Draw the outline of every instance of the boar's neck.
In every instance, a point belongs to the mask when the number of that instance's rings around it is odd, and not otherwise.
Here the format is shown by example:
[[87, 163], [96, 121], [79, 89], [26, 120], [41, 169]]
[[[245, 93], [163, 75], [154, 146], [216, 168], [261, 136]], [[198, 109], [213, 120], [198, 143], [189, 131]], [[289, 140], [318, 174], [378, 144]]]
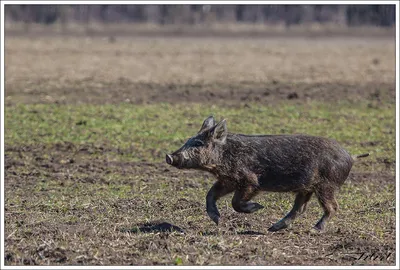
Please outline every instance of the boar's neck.
[[212, 164], [209, 169], [210, 171], [218, 176], [232, 176], [232, 173], [240, 171], [249, 169], [250, 164], [254, 164], [254, 159], [257, 159], [257, 150], [258, 146], [257, 142], [257, 138], [253, 137], [253, 138], [239, 134], [229, 133], [224, 144], [220, 145], [216, 145], [214, 152], [214, 156]]

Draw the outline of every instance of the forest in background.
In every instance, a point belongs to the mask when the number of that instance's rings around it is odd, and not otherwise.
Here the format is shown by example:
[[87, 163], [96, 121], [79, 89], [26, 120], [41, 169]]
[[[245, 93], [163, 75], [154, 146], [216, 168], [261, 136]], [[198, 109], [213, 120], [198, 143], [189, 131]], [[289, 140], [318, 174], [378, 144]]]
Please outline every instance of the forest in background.
[[395, 26], [395, 5], [155, 5], [148, 4], [144, 5], [5, 5], [5, 23], [21, 22], [28, 23], [48, 24], [88, 23], [92, 22], [109, 23], [150, 23], [162, 25], [174, 24], [191, 25], [218, 23], [283, 24], [287, 27], [294, 25], [311, 23], [334, 24], [341, 26], [368, 26], [391, 27]]

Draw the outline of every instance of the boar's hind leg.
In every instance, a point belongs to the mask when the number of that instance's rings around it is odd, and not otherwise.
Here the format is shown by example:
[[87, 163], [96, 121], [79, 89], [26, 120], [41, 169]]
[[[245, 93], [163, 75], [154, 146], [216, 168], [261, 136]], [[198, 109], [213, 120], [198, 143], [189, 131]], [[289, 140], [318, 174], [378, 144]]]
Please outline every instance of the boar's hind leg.
[[320, 231], [324, 229], [326, 222], [327, 221], [331, 218], [338, 209], [339, 207], [334, 195], [334, 191], [335, 190], [330, 187], [324, 187], [326, 188], [321, 188], [317, 190], [316, 189], [316, 194], [319, 201], [324, 211], [324, 213], [322, 217], [315, 226], [314, 228]]
[[229, 186], [224, 185], [221, 181], [217, 181], [212, 187], [209, 191], [206, 197], [206, 208], [208, 216], [218, 225], [220, 214], [217, 207], [216, 202], [218, 199], [226, 195], [231, 192], [233, 192], [234, 188]]
[[260, 209], [264, 208], [263, 206], [257, 203], [251, 202], [249, 202], [250, 199], [255, 196], [258, 192], [256, 188], [252, 186], [246, 186], [246, 187], [236, 190], [232, 200], [232, 205], [235, 211], [245, 213], [252, 213]]
[[307, 203], [310, 199], [312, 195], [312, 192], [301, 192], [296, 195], [294, 205], [290, 212], [282, 219], [269, 228], [268, 231], [274, 232], [288, 227], [291, 222], [299, 215], [303, 213], [306, 209], [306, 205]]

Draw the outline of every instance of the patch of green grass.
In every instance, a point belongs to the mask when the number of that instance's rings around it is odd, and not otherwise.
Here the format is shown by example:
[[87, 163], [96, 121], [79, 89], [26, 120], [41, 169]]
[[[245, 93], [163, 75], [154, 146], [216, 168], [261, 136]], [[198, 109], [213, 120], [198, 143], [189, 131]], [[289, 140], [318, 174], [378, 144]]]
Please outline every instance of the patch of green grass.
[[63, 142], [69, 142], [80, 145], [87, 144], [113, 149], [110, 153], [110, 158], [129, 161], [135, 160], [156, 161], [163, 162], [164, 153], [174, 151], [182, 145], [185, 140], [196, 133], [207, 116], [213, 115], [218, 119], [226, 118], [228, 122], [228, 129], [232, 132], [247, 134], [282, 134], [303, 133], [337, 139], [351, 154], [371, 153], [369, 160], [377, 161], [386, 159], [388, 163], [393, 163], [392, 170], [394, 170], [395, 150], [395, 108], [393, 104], [379, 107], [369, 106], [367, 102], [354, 104], [345, 102], [331, 104], [318, 102], [313, 102], [300, 105], [288, 103], [265, 106], [253, 104], [249, 107], [222, 107], [214, 105], [194, 104], [187, 105], [179, 104], [135, 105], [79, 105], [75, 106], [45, 105], [23, 105], [5, 108], [5, 142], [6, 146], [43, 144], [48, 145]]

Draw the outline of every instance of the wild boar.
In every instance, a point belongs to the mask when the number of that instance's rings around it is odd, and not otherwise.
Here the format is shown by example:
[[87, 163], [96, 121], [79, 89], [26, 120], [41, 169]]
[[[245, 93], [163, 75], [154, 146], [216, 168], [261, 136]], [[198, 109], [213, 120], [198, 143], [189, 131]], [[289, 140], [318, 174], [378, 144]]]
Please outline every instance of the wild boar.
[[347, 178], [354, 162], [358, 158], [365, 157], [370, 154], [352, 156], [334, 140], [320, 137], [305, 135], [248, 135], [229, 133], [225, 119], [217, 124], [211, 115], [204, 122], [199, 132], [174, 153], [166, 155], [166, 163], [180, 169], [195, 169], [207, 171], [216, 176], [217, 180], [206, 196], [206, 207], [209, 217], [218, 225], [220, 215], [216, 203], [218, 199], [234, 191], [232, 205], [235, 211], [245, 213], [252, 213], [264, 207], [250, 200], [261, 191], [282, 192], [294, 192], [296, 195], [293, 207], [289, 213], [282, 219], [274, 224], [267, 230], [276, 231], [286, 228], [296, 217], [305, 212], [307, 204], [313, 194], [315, 194], [324, 212], [322, 218], [315, 225], [316, 230], [323, 230], [326, 223], [338, 209], [338, 204], [335, 198], [335, 193]]

